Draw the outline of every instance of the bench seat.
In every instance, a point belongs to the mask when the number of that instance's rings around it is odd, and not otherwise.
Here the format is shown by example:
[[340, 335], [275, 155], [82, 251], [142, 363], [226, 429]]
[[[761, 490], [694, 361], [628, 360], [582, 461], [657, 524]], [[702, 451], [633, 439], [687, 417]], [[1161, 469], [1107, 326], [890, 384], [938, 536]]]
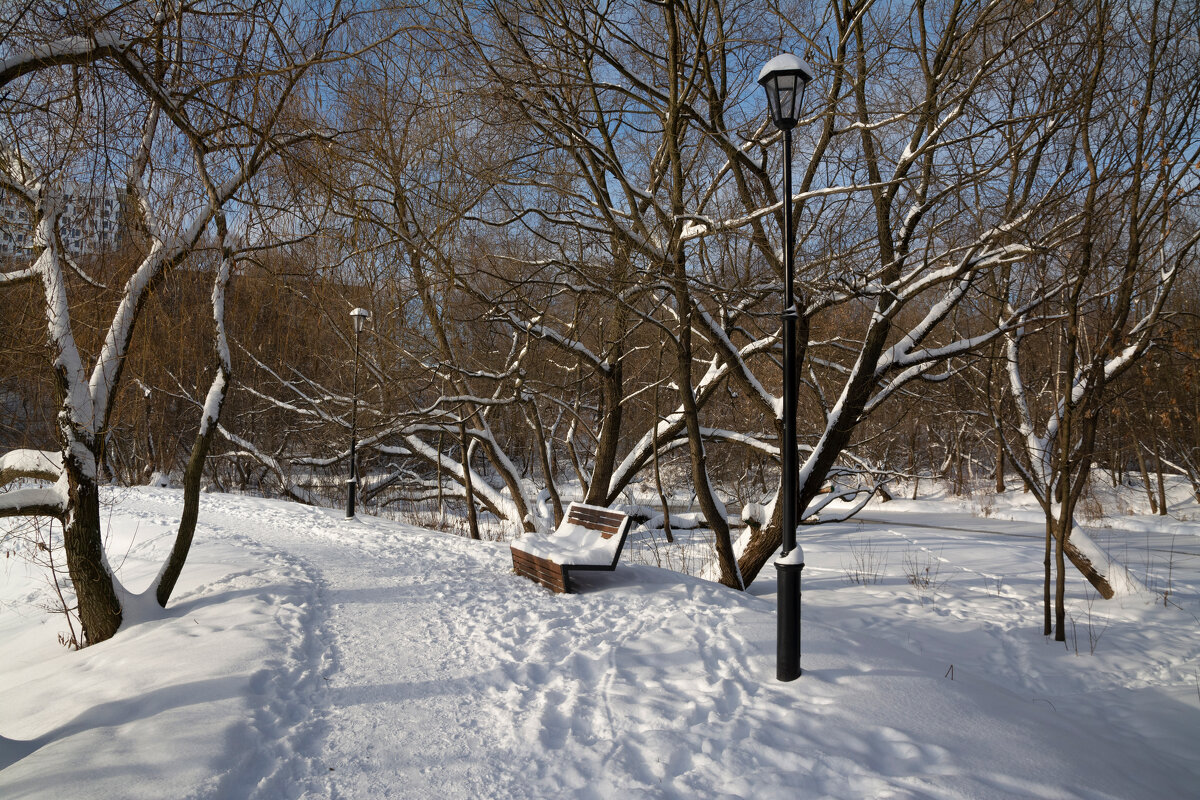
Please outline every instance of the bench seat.
[[527, 533], [510, 545], [514, 569], [518, 573], [556, 592], [569, 594], [572, 590], [570, 572], [585, 570], [614, 570], [628, 534], [630, 520], [627, 515], [601, 507], [572, 502], [560, 526], [550, 535]]

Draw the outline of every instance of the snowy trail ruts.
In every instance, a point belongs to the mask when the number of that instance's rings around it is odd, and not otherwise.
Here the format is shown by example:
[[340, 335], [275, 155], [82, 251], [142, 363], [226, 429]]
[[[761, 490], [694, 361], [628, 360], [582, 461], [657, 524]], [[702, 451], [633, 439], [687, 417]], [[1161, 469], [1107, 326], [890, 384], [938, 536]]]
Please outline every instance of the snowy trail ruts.
[[[263, 725], [264, 740], [273, 733], [281, 738], [271, 750], [275, 758], [286, 755], [286, 764], [261, 781], [255, 796], [353, 798], [497, 796], [496, 775], [511, 775], [513, 787], [521, 785], [523, 768], [502, 758], [479, 761], [480, 744], [502, 736], [485, 695], [499, 670], [481, 639], [501, 621], [515, 578], [494, 567], [495, 548], [471, 546], [454, 537], [405, 528], [365, 518], [346, 520], [337, 512], [312, 508], [298, 519], [293, 505], [275, 519], [256, 504], [255, 543], [304, 568], [307, 596], [319, 633], [311, 637], [298, 630], [288, 664], [268, 666], [284, 676], [272, 681], [272, 706], [307, 709], [307, 729]], [[215, 532], [237, 538], [233, 530], [246, 528], [235, 498], [201, 518]]]
[[[314, 766], [326, 731], [322, 687], [327, 675], [336, 669], [336, 649], [327, 619], [327, 583], [314, 561], [302, 555], [308, 548], [291, 546], [305, 531], [318, 530], [327, 524], [325, 511], [294, 506], [274, 514], [257, 505], [252, 514], [258, 520], [253, 537], [247, 533], [247, 512], [236, 500], [202, 508], [199, 524], [207, 537], [214, 535], [243, 546], [255, 565], [199, 589], [205, 593], [244, 585], [246, 577], [257, 577], [259, 585], [253, 590], [263, 607], [272, 615], [284, 645], [278, 657], [267, 660], [250, 678], [250, 692], [255, 699], [252, 722], [239, 738], [240, 753], [233, 759], [231, 769], [215, 777], [210, 796], [266, 799], [295, 796], [320, 771]], [[169, 514], [177, 508], [173, 498], [150, 497], [145, 505], [151, 507], [165, 499], [163, 510]], [[303, 796], [328, 796], [321, 790]]]

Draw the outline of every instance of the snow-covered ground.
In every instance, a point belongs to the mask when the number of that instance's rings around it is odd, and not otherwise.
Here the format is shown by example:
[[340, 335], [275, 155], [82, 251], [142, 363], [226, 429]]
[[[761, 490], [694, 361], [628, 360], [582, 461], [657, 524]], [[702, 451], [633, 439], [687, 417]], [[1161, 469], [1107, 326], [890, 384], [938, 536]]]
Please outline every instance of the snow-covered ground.
[[[559, 597], [511, 573], [508, 548], [367, 517], [348, 522], [335, 511], [236, 496], [205, 495], [195, 545], [170, 610], [129, 603], [126, 624], [115, 639], [80, 652], [68, 652], [54, 641], [66, 625], [37, 608], [45, 599], [44, 578], [15, 557], [5, 559], [0, 585], [0, 798], [629, 798], [1195, 798], [1200, 771], [1200, 513], [1182, 500], [1166, 520], [1112, 510], [1088, 532], [1150, 590], [1118, 601], [1089, 600], [1082, 579], [1070, 577], [1068, 647], [1041, 636], [1041, 523], [1018, 492], [998, 498], [902, 501], [870, 506], [859, 521], [805, 530], [803, 677], [787, 685], [774, 681], [775, 613], [772, 576], [766, 575], [746, 594], [641, 563], [577, 577], [583, 593]], [[136, 591], [148, 585], [169, 543], [182, 498], [176, 490], [148, 488], [121, 493], [110, 514], [110, 553], [126, 586]]]

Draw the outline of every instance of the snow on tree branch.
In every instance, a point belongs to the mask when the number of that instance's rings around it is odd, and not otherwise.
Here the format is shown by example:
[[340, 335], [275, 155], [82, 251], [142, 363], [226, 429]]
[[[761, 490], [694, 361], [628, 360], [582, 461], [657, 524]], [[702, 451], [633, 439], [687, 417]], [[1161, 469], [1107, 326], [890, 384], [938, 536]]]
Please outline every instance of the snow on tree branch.
[[4, 486], [15, 480], [23, 478], [50, 481], [58, 481], [62, 472], [62, 456], [59, 452], [27, 449], [16, 449], [0, 455], [0, 486]]

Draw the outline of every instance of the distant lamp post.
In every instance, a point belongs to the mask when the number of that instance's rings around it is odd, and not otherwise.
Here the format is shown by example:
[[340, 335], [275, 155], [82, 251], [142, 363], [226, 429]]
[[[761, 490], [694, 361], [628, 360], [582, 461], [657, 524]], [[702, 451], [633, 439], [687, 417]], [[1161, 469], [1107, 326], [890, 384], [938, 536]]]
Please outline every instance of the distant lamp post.
[[769, 113], [775, 126], [784, 133], [784, 180], [783, 203], [785, 244], [784, 251], [784, 299], [782, 317], [783, 352], [783, 382], [782, 517], [782, 552], [776, 564], [778, 576], [777, 677], [781, 681], [790, 681], [800, 677], [800, 589], [801, 573], [804, 566], [802, 549], [796, 545], [796, 530], [798, 522], [798, 475], [797, 420], [798, 392], [797, 329], [799, 315], [794, 298], [794, 233], [792, 219], [792, 131], [801, 115], [806, 86], [813, 79], [814, 71], [808, 63], [792, 54], [782, 54], [769, 61], [760, 72], [758, 83], [763, 86], [767, 96]]
[[356, 442], [357, 434], [356, 425], [358, 398], [357, 385], [357, 377], [359, 358], [359, 348], [360, 336], [366, 321], [370, 315], [366, 309], [356, 308], [350, 312], [355, 334], [355, 349], [352, 398], [352, 425], [350, 447], [350, 474], [347, 484], [347, 495], [346, 518], [353, 518], [355, 514], [358, 477], [356, 454]]

